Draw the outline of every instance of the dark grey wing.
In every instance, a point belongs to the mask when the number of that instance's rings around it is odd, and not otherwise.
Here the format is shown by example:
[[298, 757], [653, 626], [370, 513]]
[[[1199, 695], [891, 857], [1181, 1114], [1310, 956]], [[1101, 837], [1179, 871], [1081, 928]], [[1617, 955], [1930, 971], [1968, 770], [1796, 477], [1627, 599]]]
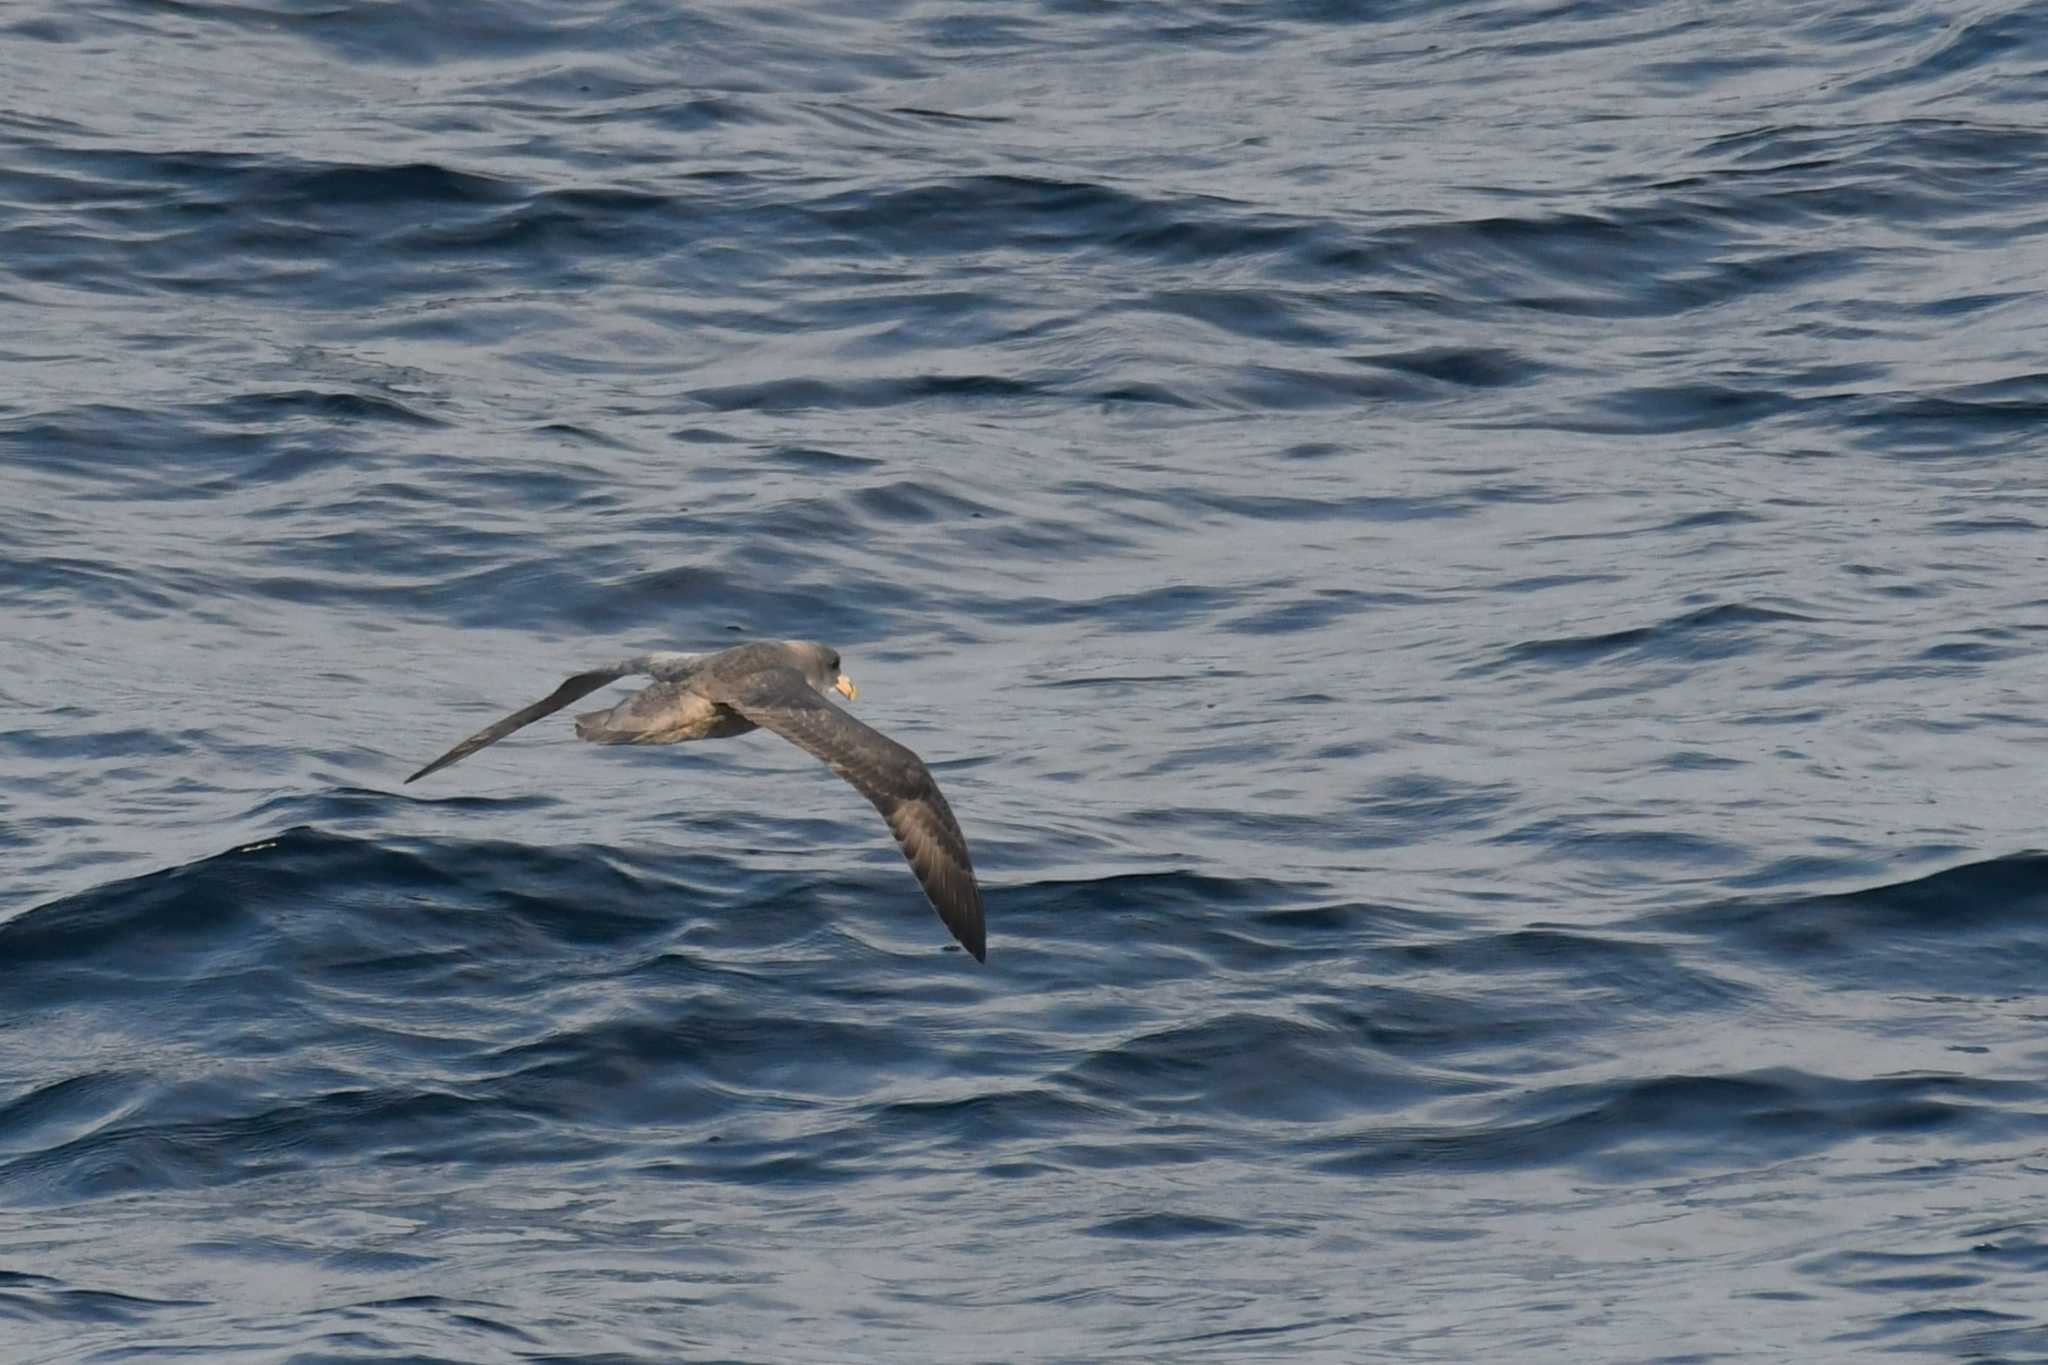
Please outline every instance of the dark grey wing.
[[408, 784], [458, 761], [533, 722], [552, 714], [614, 681], [644, 671], [643, 660], [636, 659], [571, 676], [547, 697], [507, 716], [464, 740], [404, 780]]
[[980, 961], [985, 961], [986, 942], [983, 906], [964, 835], [928, 768], [915, 753], [846, 713], [822, 697], [794, 669], [770, 668], [732, 679], [701, 679], [693, 684], [706, 695], [810, 752], [863, 794], [884, 817], [933, 906], [954, 936]]

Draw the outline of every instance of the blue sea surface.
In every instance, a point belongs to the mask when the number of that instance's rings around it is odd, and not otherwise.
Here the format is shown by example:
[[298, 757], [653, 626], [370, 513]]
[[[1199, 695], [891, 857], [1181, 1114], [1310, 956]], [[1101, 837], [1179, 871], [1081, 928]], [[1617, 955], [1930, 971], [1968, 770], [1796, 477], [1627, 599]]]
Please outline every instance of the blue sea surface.
[[[943, 3], [23, 3], [0, 9], [0, 1362], [1131, 1362], [2048, 1360], [2048, 7], [2038, 3]], [[766, 636], [829, 640], [862, 688], [856, 712], [927, 758], [970, 839], [988, 906], [987, 966], [951, 945], [872, 808], [808, 756], [766, 733], [669, 749], [585, 746], [558, 716], [411, 787], [402, 778], [469, 732], [605, 659]]]

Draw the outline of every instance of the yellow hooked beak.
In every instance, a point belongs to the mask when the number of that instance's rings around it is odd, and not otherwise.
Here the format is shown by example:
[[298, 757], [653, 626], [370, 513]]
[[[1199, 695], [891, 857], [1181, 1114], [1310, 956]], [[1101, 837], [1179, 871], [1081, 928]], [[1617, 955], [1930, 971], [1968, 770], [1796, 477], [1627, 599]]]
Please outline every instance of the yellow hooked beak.
[[834, 689], [846, 697], [850, 701], [858, 699], [858, 689], [849, 676], [842, 672], [837, 675], [834, 685]]

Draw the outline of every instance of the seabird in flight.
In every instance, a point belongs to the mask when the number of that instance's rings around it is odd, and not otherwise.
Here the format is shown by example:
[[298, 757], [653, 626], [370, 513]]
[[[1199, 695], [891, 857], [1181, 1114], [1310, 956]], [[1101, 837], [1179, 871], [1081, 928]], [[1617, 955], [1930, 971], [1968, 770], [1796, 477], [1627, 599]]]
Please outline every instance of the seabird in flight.
[[846, 713], [822, 695], [834, 689], [852, 701], [858, 694], [835, 649], [812, 641], [765, 641], [736, 646], [716, 653], [651, 653], [576, 674], [547, 696], [469, 737], [406, 779], [409, 783], [445, 767], [621, 678], [643, 674], [657, 680], [615, 706], [576, 717], [577, 737], [605, 744], [666, 744], [732, 736], [765, 727], [819, 758], [866, 797], [882, 814], [941, 920], [976, 959], [986, 961], [983, 907], [965, 839], [931, 772], [915, 753]]

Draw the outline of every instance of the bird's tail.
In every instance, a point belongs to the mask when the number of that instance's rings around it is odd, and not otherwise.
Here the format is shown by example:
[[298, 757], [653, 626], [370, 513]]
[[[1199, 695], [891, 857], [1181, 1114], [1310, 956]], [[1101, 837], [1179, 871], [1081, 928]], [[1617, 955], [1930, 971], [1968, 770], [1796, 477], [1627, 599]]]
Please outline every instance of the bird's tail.
[[724, 737], [748, 732], [757, 727], [734, 710], [721, 706], [677, 682], [664, 682], [643, 690], [610, 708], [584, 713], [576, 718], [575, 729], [579, 739], [602, 744], [666, 744]]
[[616, 713], [624, 708], [615, 707], [578, 714], [575, 719], [575, 732], [578, 738], [590, 742], [611, 744], [644, 742], [648, 734], [644, 725], [618, 724]]

